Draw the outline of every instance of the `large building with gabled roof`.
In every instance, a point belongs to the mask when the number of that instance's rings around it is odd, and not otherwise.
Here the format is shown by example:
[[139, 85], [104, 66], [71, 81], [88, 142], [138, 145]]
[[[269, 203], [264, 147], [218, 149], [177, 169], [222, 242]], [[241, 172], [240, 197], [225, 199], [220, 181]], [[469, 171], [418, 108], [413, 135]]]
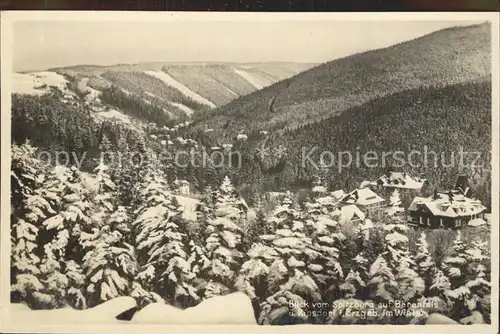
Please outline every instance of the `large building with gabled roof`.
[[377, 211], [385, 205], [385, 200], [369, 188], [358, 188], [343, 196], [340, 201], [344, 205], [355, 205], [365, 212], [368, 213], [372, 213]]
[[479, 226], [487, 224], [484, 218], [484, 213], [486, 209], [479, 200], [465, 196], [470, 192], [460, 189], [456, 189], [445, 192], [435, 192], [434, 195], [427, 198], [419, 197], [415, 197], [408, 210], [408, 224], [415, 226], [433, 229], [441, 228], [448, 228], [455, 229], [467, 226]]

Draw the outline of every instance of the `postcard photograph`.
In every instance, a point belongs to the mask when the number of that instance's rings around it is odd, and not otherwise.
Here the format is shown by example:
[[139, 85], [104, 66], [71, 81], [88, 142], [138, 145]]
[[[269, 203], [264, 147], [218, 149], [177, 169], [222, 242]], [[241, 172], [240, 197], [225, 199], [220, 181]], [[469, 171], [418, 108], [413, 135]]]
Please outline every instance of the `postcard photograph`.
[[370, 13], [334, 14], [234, 13], [2, 12], [2, 133], [1, 322], [4, 332], [102, 332], [186, 330], [274, 331], [391, 330], [396, 327], [421, 333], [424, 324], [438, 332], [498, 333], [498, 209], [499, 19], [494, 13]]

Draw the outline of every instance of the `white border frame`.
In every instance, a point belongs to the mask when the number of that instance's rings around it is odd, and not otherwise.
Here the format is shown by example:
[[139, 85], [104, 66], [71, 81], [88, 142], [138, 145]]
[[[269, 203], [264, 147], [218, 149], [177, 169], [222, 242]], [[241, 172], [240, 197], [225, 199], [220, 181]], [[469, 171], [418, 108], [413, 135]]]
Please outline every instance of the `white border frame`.
[[[234, 332], [245, 333], [254, 332], [277, 333], [301, 333], [308, 331], [319, 333], [347, 333], [370, 330], [374, 333], [397, 333], [403, 330], [408, 333], [421, 333], [425, 331], [440, 333], [498, 333], [499, 295], [499, 227], [499, 178], [500, 174], [499, 163], [499, 99], [499, 43], [500, 37], [498, 12], [439, 12], [417, 13], [284, 13], [200, 12], [121, 12], [117, 11], [97, 12], [57, 11], [2, 11], [1, 16], [1, 131], [1, 149], [3, 161], [1, 165], [1, 186], [0, 275], [0, 332], [79, 333], [146, 333], [169, 331], [191, 333], [208, 332], [206, 333]], [[11, 111], [10, 83], [12, 75], [12, 39], [13, 21], [76, 21], [136, 21], [218, 21], [306, 21], [315, 20], [326, 21], [330, 20], [341, 21], [406, 21], [410, 20], [429, 21], [469, 21], [482, 20], [491, 22], [492, 60], [492, 197], [491, 236], [492, 286], [491, 325], [458, 326], [448, 325], [416, 326], [410, 325], [315, 325], [268, 326], [223, 325], [140, 325], [128, 324], [106, 325], [77, 325], [73, 326], [53, 324], [49, 325], [10, 323], [10, 222], [10, 165]]]

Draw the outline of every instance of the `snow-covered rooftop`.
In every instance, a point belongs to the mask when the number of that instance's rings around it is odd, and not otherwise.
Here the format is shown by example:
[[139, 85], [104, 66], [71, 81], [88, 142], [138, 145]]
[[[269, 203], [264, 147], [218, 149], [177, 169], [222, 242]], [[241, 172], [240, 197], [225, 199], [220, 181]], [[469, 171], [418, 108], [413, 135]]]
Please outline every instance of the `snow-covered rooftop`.
[[441, 216], [454, 218], [464, 216], [469, 216], [481, 213], [486, 209], [479, 200], [469, 198], [459, 193], [453, 191], [450, 193], [436, 193], [437, 197], [431, 196], [427, 198], [419, 197], [415, 197], [408, 209], [410, 211], [416, 211], [423, 206], [429, 210], [434, 216]]
[[338, 208], [339, 212], [339, 221], [340, 223], [344, 223], [352, 221], [353, 219], [360, 218], [358, 219], [363, 220], [365, 219], [365, 215], [356, 205], [350, 204], [352, 205], [346, 205]]
[[335, 204], [336, 200], [334, 197], [330, 196], [324, 196], [316, 199], [316, 202], [321, 205], [328, 206], [332, 206]]
[[400, 172], [391, 172], [387, 175], [383, 175], [376, 180], [371, 183], [373, 185], [381, 185], [384, 187], [394, 188], [409, 189], [413, 189], [417, 190], [422, 188], [427, 179], [417, 178], [419, 177], [414, 177], [406, 173]]
[[350, 204], [354, 204], [363, 206], [367, 206], [380, 203], [386, 201], [379, 196], [369, 188], [363, 188], [361, 189], [356, 189], [344, 196], [341, 200], [343, 203]]
[[337, 190], [332, 192], [331, 194], [335, 199], [339, 200], [347, 194], [341, 189], [342, 190]]
[[469, 220], [468, 226], [475, 227], [486, 225], [487, 223], [486, 221], [480, 218], [477, 218], [470, 221]]
[[327, 191], [326, 187], [322, 186], [323, 185], [320, 185], [316, 186], [312, 188], [312, 192], [319, 193], [326, 193]]

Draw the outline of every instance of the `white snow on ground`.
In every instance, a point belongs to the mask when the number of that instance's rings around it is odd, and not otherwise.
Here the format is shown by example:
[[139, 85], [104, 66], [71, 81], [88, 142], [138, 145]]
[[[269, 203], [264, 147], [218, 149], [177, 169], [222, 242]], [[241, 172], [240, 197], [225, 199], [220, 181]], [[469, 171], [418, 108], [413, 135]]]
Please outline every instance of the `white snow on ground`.
[[71, 308], [67, 308], [51, 310], [32, 310], [23, 304], [10, 304], [10, 322], [19, 324], [26, 323], [32, 325], [37, 324], [58, 325], [89, 324], [87, 325], [98, 324], [115, 324], [125, 322], [116, 319], [116, 316], [136, 306], [135, 300], [131, 297], [118, 297], [90, 309], [84, 310], [76, 310]]
[[432, 324], [438, 325], [451, 324], [456, 324], [458, 325], [459, 323], [441, 314], [435, 313], [433, 313], [428, 316], [427, 322], [425, 323], [429, 325]]
[[178, 202], [183, 209], [183, 218], [189, 220], [195, 221], [197, 218], [196, 211], [196, 207], [199, 203], [199, 200], [194, 198], [176, 195], [175, 196]]
[[239, 97], [239, 95], [228, 87], [226, 86], [222, 83], [216, 80], [212, 79], [212, 81], [217, 82], [215, 83], [221, 86], [225, 89], [230, 93], [234, 95], [235, 97]]
[[113, 109], [110, 109], [112, 110], [95, 113], [95, 116], [98, 118], [115, 118], [120, 120], [124, 122], [125, 123], [130, 124], [130, 118], [126, 115], [117, 110]]
[[80, 79], [77, 85], [78, 90], [82, 91], [80, 92], [85, 92], [88, 86], [88, 82], [91, 80], [89, 78], [85, 77]]
[[85, 89], [86, 92], [88, 92], [88, 95], [86, 95], [86, 100], [90, 101], [94, 101], [95, 100], [100, 99], [101, 92], [92, 88], [89, 86], [88, 85]]
[[261, 89], [270, 85], [271, 83], [270, 81], [266, 80], [263, 78], [246, 71], [239, 69], [234, 69], [235, 72], [246, 80], [256, 88]]
[[[66, 85], [67, 83], [66, 79], [62, 76], [54, 72], [44, 71], [43, 72], [21, 73], [13, 73], [12, 88], [12, 92], [15, 93], [38, 95], [43, 94], [50, 90], [50, 86], [55, 86], [63, 91], [67, 91]], [[45, 85], [47, 87], [41, 87]]]
[[164, 304], [151, 304], [135, 314], [132, 320], [134, 324], [221, 324], [255, 325], [256, 321], [251, 301], [248, 296], [240, 292], [224, 296], [214, 297], [205, 300], [198, 305], [184, 310], [177, 309], [172, 306]]
[[214, 103], [208, 100], [194, 92], [190, 90], [190, 89], [179, 82], [166, 73], [159, 71], [145, 71], [146, 74], [153, 76], [161, 80], [166, 84], [172, 87], [177, 89], [187, 96], [198, 102], [208, 105], [213, 108], [217, 107]]
[[[185, 112], [188, 116], [192, 114], [194, 111], [190, 108], [182, 104], [170, 101], [163, 99], [164, 100], [169, 104], [174, 106], [180, 109]], [[147, 95], [158, 98], [157, 96], [149, 92], [146, 92]]]
[[[103, 111], [95, 112], [92, 114], [95, 120], [99, 122], [99, 121], [103, 121], [107, 119], [113, 119], [123, 123], [124, 125], [137, 132], [144, 135], [144, 127], [146, 123], [140, 121], [132, 118], [126, 115], [120, 111], [115, 109], [111, 109], [107, 111]], [[96, 111], [98, 110], [94, 106], [94, 110]]]
[[167, 101], [171, 104], [180, 109], [184, 111], [188, 116], [193, 114], [194, 111], [188, 107], [182, 104], [169, 101]]

